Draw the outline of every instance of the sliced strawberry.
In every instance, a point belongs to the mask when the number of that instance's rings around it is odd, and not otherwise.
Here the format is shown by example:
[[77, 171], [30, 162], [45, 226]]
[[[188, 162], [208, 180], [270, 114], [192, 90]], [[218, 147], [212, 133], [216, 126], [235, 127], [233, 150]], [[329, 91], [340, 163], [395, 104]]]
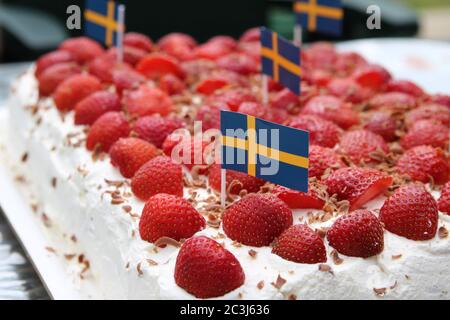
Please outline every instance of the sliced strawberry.
[[102, 89], [101, 82], [95, 77], [90, 75], [84, 74], [76, 74], [66, 79], [61, 83], [58, 86], [53, 94], [54, 101], [57, 108], [61, 111], [68, 111], [73, 109], [75, 105], [86, 97], [93, 93]]
[[143, 116], [155, 114], [159, 114], [163, 116], [167, 115], [172, 111], [173, 107], [173, 103], [170, 97], [166, 93], [161, 90], [157, 88], [153, 88], [147, 85], [142, 85], [134, 90], [129, 91], [124, 94], [122, 100], [123, 105], [130, 114], [139, 116]]
[[181, 248], [178, 254], [175, 267], [175, 281], [177, 285], [198, 298], [208, 298], [219, 297], [238, 288], [244, 284], [245, 278], [244, 272], [239, 262], [234, 255], [217, 242], [204, 236], [189, 238]]
[[388, 71], [382, 67], [378, 65], [368, 65], [357, 68], [353, 74], [354, 80], [364, 87], [367, 87], [376, 91], [379, 91], [384, 88], [387, 84], [391, 77]]
[[298, 263], [309, 264], [323, 263], [327, 261], [326, 250], [323, 240], [317, 233], [307, 226], [301, 224], [292, 226], [284, 231], [279, 237], [275, 245], [272, 250], [273, 253], [287, 260]]
[[318, 198], [316, 190], [310, 188], [307, 193], [289, 189], [285, 187], [281, 186], [276, 186], [271, 192], [274, 194], [284, 202], [292, 209], [322, 209], [325, 203], [324, 200]]
[[112, 111], [120, 111], [121, 109], [120, 100], [117, 94], [107, 91], [97, 91], [88, 96], [76, 104], [75, 109], [75, 124], [80, 125], [90, 125], [94, 123], [100, 116], [107, 112]]
[[119, 139], [123, 137], [127, 137], [129, 135], [130, 129], [128, 122], [123, 114], [119, 112], [109, 112], [104, 114], [96, 120], [90, 129], [87, 137], [86, 146], [88, 150], [96, 150], [101, 151], [108, 152], [111, 146]]
[[180, 78], [184, 78], [185, 75], [179, 64], [177, 60], [167, 55], [160, 53], [153, 53], [143, 58], [136, 66], [136, 70], [144, 75], [149, 78], [153, 79], [157, 79], [167, 74], [172, 74]]
[[210, 95], [214, 93], [216, 91], [230, 84], [229, 83], [226, 79], [215, 77], [217, 78], [208, 78], [204, 79], [199, 83], [197, 84], [196, 88], [196, 92], [206, 95]]
[[369, 168], [363, 168], [349, 167], [347, 168], [342, 168], [335, 171], [327, 178], [326, 182], [328, 194], [331, 196], [336, 194], [339, 200], [348, 200], [350, 203], [350, 210], [352, 211], [361, 208], [366, 203], [384, 192], [393, 182], [393, 178], [377, 170]]

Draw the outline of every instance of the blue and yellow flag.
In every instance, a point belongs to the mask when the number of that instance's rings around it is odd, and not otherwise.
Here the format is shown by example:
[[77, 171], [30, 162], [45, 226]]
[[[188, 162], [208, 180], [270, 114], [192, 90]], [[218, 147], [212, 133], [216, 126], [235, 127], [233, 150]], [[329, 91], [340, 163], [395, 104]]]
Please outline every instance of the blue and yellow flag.
[[118, 9], [120, 5], [114, 1], [102, 0], [87, 0], [85, 4], [85, 9], [84, 13], [85, 21], [85, 33], [86, 35], [103, 43], [109, 47], [117, 44], [117, 33], [120, 29]]
[[294, 3], [294, 10], [296, 14], [297, 23], [308, 30], [314, 32], [318, 32], [338, 36], [342, 35], [343, 10], [341, 0], [296, 0]]
[[261, 47], [262, 69], [263, 74], [265, 74], [273, 78], [275, 81], [280, 83], [298, 95], [300, 95], [301, 72], [300, 61], [300, 48], [278, 35], [277, 33], [262, 27], [261, 30]]
[[244, 172], [251, 176], [257, 177], [298, 191], [307, 192], [308, 188], [309, 146], [309, 132], [288, 127], [243, 114], [229, 111], [221, 111], [222, 155], [222, 168]]

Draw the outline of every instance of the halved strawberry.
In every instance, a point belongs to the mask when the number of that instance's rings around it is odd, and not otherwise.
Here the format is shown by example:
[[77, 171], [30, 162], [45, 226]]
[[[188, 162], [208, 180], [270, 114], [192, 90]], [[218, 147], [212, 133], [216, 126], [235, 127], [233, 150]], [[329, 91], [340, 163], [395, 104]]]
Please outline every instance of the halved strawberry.
[[378, 91], [382, 89], [386, 86], [388, 81], [390, 80], [391, 76], [387, 70], [382, 67], [378, 65], [367, 65], [359, 68], [355, 70], [353, 74], [353, 78], [361, 85], [372, 89]]
[[338, 218], [327, 232], [327, 237], [330, 245], [340, 253], [349, 256], [365, 258], [380, 254], [384, 248], [384, 231], [383, 226], [379, 220], [374, 214], [367, 210], [358, 210], [342, 216]]
[[132, 69], [126, 69], [120, 68], [113, 71], [113, 82], [115, 86], [117, 93], [121, 95], [124, 90], [136, 89], [145, 81], [145, 77]]
[[196, 92], [206, 95], [210, 95], [214, 93], [215, 91], [220, 89], [230, 84], [226, 79], [220, 77], [216, 77], [212, 78], [210, 77], [204, 79], [196, 85]]
[[144, 75], [149, 78], [153, 79], [157, 79], [167, 74], [172, 74], [180, 78], [184, 78], [185, 75], [179, 64], [177, 60], [167, 55], [160, 53], [154, 53], [147, 56], [140, 60], [136, 67], [136, 70]]
[[273, 253], [287, 260], [298, 263], [309, 264], [323, 263], [327, 261], [326, 250], [323, 240], [317, 233], [307, 226], [299, 224], [286, 229], [278, 238], [272, 250]]
[[375, 169], [367, 168], [348, 167], [336, 170], [327, 178], [326, 182], [328, 194], [331, 196], [336, 194], [339, 200], [348, 200], [350, 204], [350, 210], [352, 211], [361, 208], [366, 203], [384, 192], [393, 182], [393, 178]]
[[180, 94], [184, 91], [186, 90], [186, 86], [184, 82], [176, 76], [172, 74], [166, 74], [160, 78], [159, 84], [159, 88], [171, 96], [172, 95]]
[[270, 192], [274, 194], [284, 202], [292, 209], [322, 209], [325, 203], [322, 199], [318, 198], [316, 190], [310, 188], [307, 193], [302, 192], [294, 190], [281, 186], [277, 186]]
[[411, 185], [405, 185], [396, 190], [392, 196], [385, 201], [380, 211], [380, 219], [384, 224], [386, 229], [395, 234], [414, 240], [428, 240], [433, 238], [436, 234], [438, 222], [438, 210], [436, 202], [430, 193], [420, 184], [413, 184]]
[[231, 252], [215, 241], [204, 236], [199, 236], [188, 239], [181, 248], [178, 254], [175, 267], [175, 281], [177, 285], [198, 298], [208, 298], [219, 297], [242, 286], [245, 280], [245, 275], [240, 263]]
[[130, 131], [130, 127], [128, 122], [123, 113], [119, 112], [107, 112], [97, 119], [94, 123], [90, 129], [88, 133], [86, 144], [87, 149], [91, 151], [98, 148], [98, 151], [108, 152], [111, 146], [120, 138], [128, 136]]

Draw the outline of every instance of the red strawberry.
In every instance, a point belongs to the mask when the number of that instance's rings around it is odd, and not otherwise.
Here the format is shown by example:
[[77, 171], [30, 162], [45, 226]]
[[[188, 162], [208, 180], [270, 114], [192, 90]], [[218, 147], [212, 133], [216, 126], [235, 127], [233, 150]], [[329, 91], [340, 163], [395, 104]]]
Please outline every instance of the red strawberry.
[[360, 103], [365, 100], [369, 99], [372, 95], [372, 90], [362, 86], [354, 80], [350, 78], [335, 78], [330, 81], [327, 86], [328, 92], [346, 101], [353, 103]]
[[120, 138], [128, 136], [130, 131], [130, 127], [124, 115], [120, 112], [107, 112], [97, 119], [92, 126], [89, 131], [87, 138], [86, 145], [87, 149], [92, 151], [97, 148], [100, 151], [108, 152], [111, 146]]
[[303, 52], [302, 57], [303, 61], [301, 62], [306, 66], [314, 68], [322, 68], [324, 69], [332, 67], [336, 61], [337, 57], [337, 53], [334, 47], [331, 43], [325, 42], [317, 42], [312, 44], [308, 49]]
[[181, 138], [178, 133], [174, 133], [175, 138], [172, 140], [170, 135], [168, 136], [163, 144], [164, 153], [172, 158], [177, 163], [183, 164], [185, 166], [190, 170], [195, 167], [200, 167], [200, 171], [198, 173], [202, 174], [206, 172], [210, 154], [209, 155], [210, 148], [208, 148], [211, 142], [195, 137], [187, 137]]
[[331, 149], [315, 145], [311, 145], [309, 152], [309, 177], [315, 177], [320, 178], [324, 173], [326, 169], [330, 168], [334, 170], [345, 166], [345, 165], [338, 155]]
[[133, 129], [137, 136], [138, 137], [155, 145], [156, 147], [161, 148], [163, 143], [167, 136], [177, 129], [182, 128], [186, 125], [180, 119], [174, 118], [163, 118], [159, 116], [144, 116], [146, 117], [139, 118], [134, 125]]
[[272, 250], [273, 253], [287, 260], [298, 263], [309, 264], [323, 263], [327, 261], [325, 245], [321, 237], [308, 226], [299, 224], [292, 226], [284, 231], [279, 237], [275, 245]]
[[238, 288], [244, 284], [245, 278], [244, 272], [239, 262], [234, 255], [217, 242], [204, 236], [189, 238], [183, 245], [180, 250], [177, 257], [175, 269], [175, 281], [177, 285], [198, 298], [210, 298], [222, 296], [229, 292]]
[[327, 70], [319, 69], [314, 69], [308, 70], [306, 67], [304, 70], [304, 80], [310, 84], [314, 85], [318, 87], [326, 87], [332, 79], [333, 75], [331, 71]]
[[326, 179], [327, 190], [329, 195], [337, 194], [338, 200], [348, 200], [350, 203], [350, 210], [352, 211], [361, 208], [366, 203], [383, 193], [393, 182], [393, 178], [375, 169], [367, 168], [348, 167], [336, 170]]
[[151, 39], [147, 36], [143, 34], [134, 32], [127, 32], [124, 36], [123, 42], [124, 46], [128, 46], [135, 47], [148, 52], [152, 51], [153, 47], [153, 44]]
[[367, 65], [367, 61], [360, 55], [358, 53], [352, 52], [345, 52], [341, 53], [338, 53], [336, 61], [334, 64], [335, 69], [340, 73], [344, 74], [345, 75], [349, 75], [354, 72], [355, 69], [360, 68], [366, 65]]
[[364, 129], [368, 130], [383, 137], [385, 141], [391, 142], [396, 139], [396, 133], [397, 125], [395, 120], [389, 112], [382, 111], [378, 111], [370, 114], [368, 119], [364, 126]]
[[380, 219], [384, 224], [386, 229], [391, 232], [400, 236], [413, 240], [428, 240], [434, 238], [437, 230], [438, 218], [438, 211], [436, 202], [430, 193], [426, 191], [423, 185], [419, 184], [405, 185], [396, 190], [392, 196], [385, 201], [380, 211]]
[[72, 62], [75, 60], [70, 52], [58, 50], [59, 51], [53, 51], [43, 55], [36, 61], [36, 68], [35, 73], [36, 77], [40, 77], [39, 76], [42, 72], [48, 68], [57, 64], [62, 63]]
[[92, 59], [88, 65], [89, 73], [93, 75], [102, 81], [108, 83], [112, 83], [113, 79], [113, 72], [117, 66], [117, 61], [115, 57], [108, 53], [104, 53], [104, 54]]
[[302, 111], [303, 114], [315, 115], [327, 120], [331, 121], [335, 123], [342, 128], [346, 129], [354, 125], [359, 123], [359, 118], [357, 113], [351, 109], [348, 105], [344, 103], [339, 99], [333, 96], [324, 96], [326, 95], [314, 97], [308, 101]]
[[69, 63], [60, 63], [50, 66], [41, 72], [38, 77], [39, 87], [39, 91], [40, 95], [44, 96], [48, 96], [53, 93], [60, 83], [74, 75], [79, 74], [81, 70], [80, 66], [75, 63], [67, 62]]
[[97, 91], [88, 96], [76, 104], [75, 109], [75, 124], [80, 125], [90, 125], [94, 123], [100, 116], [107, 112], [112, 111], [120, 111], [121, 107], [119, 97], [115, 93], [107, 91]]
[[141, 238], [146, 241], [153, 243], [162, 237], [169, 237], [178, 241], [192, 237], [197, 232], [201, 230], [205, 227], [205, 220], [188, 201], [180, 197], [168, 194], [160, 193], [148, 199], [142, 212], [139, 224], [139, 230]]
[[90, 75], [84, 74], [78, 74], [70, 77], [60, 83], [53, 94], [54, 101], [57, 108], [61, 111], [65, 111], [72, 110], [78, 102], [93, 93], [102, 89], [102, 86], [100, 82], [97, 78]]
[[210, 77], [204, 79], [198, 83], [195, 90], [199, 93], [206, 95], [210, 95], [214, 93], [216, 91], [230, 84], [227, 80], [220, 77]]
[[211, 40], [207, 42], [206, 43], [199, 46], [195, 49], [195, 56], [199, 59], [203, 59], [216, 60], [232, 52], [234, 48], [230, 47], [231, 46], [227, 43], [220, 41], [213, 41]]
[[131, 181], [131, 187], [135, 196], [144, 201], [153, 196], [161, 193], [170, 194], [182, 197], [183, 195], [182, 166], [172, 162], [170, 158], [163, 156], [158, 156], [147, 162], [137, 170]]
[[256, 27], [246, 30], [239, 39], [239, 42], [259, 42], [260, 40], [260, 28]]
[[418, 86], [414, 83], [410, 81], [404, 80], [390, 80], [387, 85], [386, 91], [391, 92], [400, 92], [405, 93], [418, 98], [423, 96], [424, 95], [424, 91]]
[[231, 111], [237, 111], [238, 107], [240, 106], [242, 102], [259, 102], [256, 98], [252, 93], [247, 90], [237, 89], [233, 89], [229, 90], [223, 91], [215, 95], [210, 96], [208, 100], [209, 103], [215, 103], [219, 102], [222, 103], [226, 103]]
[[59, 47], [59, 50], [66, 51], [70, 52], [77, 62], [81, 63], [85, 63], [100, 55], [104, 52], [103, 48], [96, 42], [86, 37], [79, 37], [75, 38], [71, 38], [63, 41]]
[[[251, 176], [244, 173], [232, 170], [227, 170], [226, 175], [226, 186], [228, 190], [230, 184], [234, 184], [231, 188], [230, 193], [235, 194], [239, 194], [241, 190], [245, 190], [249, 193], [259, 192], [261, 186], [265, 184], [264, 180]], [[214, 164], [209, 170], [209, 184], [214, 190], [221, 191], [221, 166], [218, 164]]]
[[276, 95], [272, 98], [271, 105], [274, 108], [287, 110], [291, 110], [295, 107], [299, 105], [299, 100], [298, 96], [288, 89], [284, 89], [275, 94]]
[[450, 126], [450, 109], [444, 105], [429, 103], [430, 104], [425, 104], [415, 109], [410, 111], [406, 114], [405, 121], [406, 126], [409, 127], [413, 126], [415, 123], [421, 120], [432, 120], [440, 123], [446, 126]]
[[[125, 45], [123, 49], [123, 62], [132, 66], [136, 66], [138, 62], [146, 56], [148, 55], [148, 52], [139, 48]], [[107, 53], [113, 60], [117, 61], [118, 56], [117, 58], [118, 53], [117, 52], [117, 48], [113, 47], [108, 50]]]
[[339, 127], [332, 122], [313, 115], [301, 115], [294, 118], [288, 125], [295, 128], [305, 130], [309, 132], [310, 136], [310, 143], [313, 145], [317, 145], [325, 147], [333, 147], [339, 142], [342, 131]]
[[450, 109], [450, 95], [440, 94], [435, 94], [427, 97], [426, 101], [430, 103], [440, 104], [441, 105], [445, 106]]
[[281, 200], [276, 196], [269, 194], [249, 194], [226, 209], [223, 216], [223, 229], [228, 237], [245, 245], [260, 247], [270, 245], [276, 237], [278, 237], [282, 232], [293, 224], [293, 218], [291, 209]]
[[391, 111], [403, 111], [415, 108], [416, 106], [416, 101], [414, 97], [410, 95], [404, 93], [396, 92], [390, 92], [386, 93], [382, 93], [375, 96], [369, 101], [369, 106], [375, 109], [383, 109]]
[[217, 60], [217, 66], [223, 69], [233, 71], [243, 75], [247, 75], [257, 73], [259, 70], [259, 63], [249, 56], [245, 54], [235, 52], [222, 57]]
[[163, 143], [162, 147], [163, 153], [170, 157], [172, 156], [172, 152], [175, 146], [176, 146], [180, 143], [182, 143], [185, 138], [185, 133], [187, 139], [190, 139], [190, 133], [188, 132], [184, 132], [180, 134], [176, 133], [173, 133], [167, 136]]
[[341, 139], [340, 144], [340, 150], [350, 158], [355, 164], [359, 164], [361, 162], [372, 162], [376, 160], [370, 155], [377, 151], [381, 151], [386, 154], [389, 152], [389, 147], [381, 136], [370, 131], [366, 130], [356, 130], [344, 133]]
[[281, 186], [276, 186], [271, 192], [274, 194], [284, 202], [292, 209], [322, 209], [325, 203], [324, 200], [318, 198], [317, 192], [315, 190], [310, 188], [307, 193], [289, 189], [285, 187]]
[[238, 112], [240, 113], [249, 115], [268, 120], [270, 120], [269, 118], [270, 114], [270, 110], [267, 106], [263, 106], [261, 103], [255, 102], [243, 102], [239, 107], [237, 111]]
[[410, 149], [416, 146], [425, 145], [429, 145], [435, 147], [439, 147], [443, 149], [447, 149], [449, 142], [449, 130], [448, 126], [437, 123], [432, 120], [422, 120], [415, 123], [408, 131], [406, 135], [402, 137], [401, 142], [401, 146], [405, 149]]
[[359, 68], [355, 70], [353, 74], [353, 78], [361, 85], [368, 88], [379, 91], [386, 86], [387, 82], [390, 80], [391, 76], [386, 69], [378, 65], [367, 65]]
[[147, 85], [141, 85], [140, 87], [134, 90], [125, 93], [122, 100], [123, 105], [130, 114], [138, 116], [143, 116], [155, 114], [159, 114], [163, 116], [167, 115], [171, 112], [173, 107], [173, 103], [170, 97], [166, 93], [161, 90], [157, 88], [153, 88]]
[[138, 88], [145, 80], [145, 77], [140, 74], [132, 69], [124, 69], [120, 68], [113, 71], [113, 82], [116, 88], [116, 91], [120, 94], [127, 89], [129, 90]]
[[450, 179], [450, 165], [442, 150], [434, 148], [430, 146], [417, 146], [405, 152], [398, 161], [397, 166], [399, 172], [408, 175], [414, 180], [426, 183], [432, 178], [435, 184], [444, 184]]
[[186, 90], [186, 86], [184, 82], [174, 75], [170, 74], [165, 74], [167, 75], [162, 76], [159, 82], [159, 88], [163, 91], [169, 95], [173, 95], [180, 94], [184, 91]]
[[202, 129], [205, 131], [213, 128], [218, 130], [220, 127], [220, 110], [228, 110], [228, 106], [224, 103], [214, 103], [212, 104], [204, 105], [199, 108], [196, 116], [196, 120], [202, 122]]
[[438, 207], [440, 212], [447, 213], [449, 216], [450, 214], [450, 182], [448, 182], [442, 188], [440, 197], [438, 201]]
[[131, 137], [129, 138], [121, 138], [112, 145], [109, 151], [111, 160], [111, 164], [119, 169], [121, 174], [126, 178], [131, 178], [140, 167], [158, 155], [158, 149], [152, 144], [140, 139]]
[[169, 48], [175, 46], [173, 45], [181, 46], [185, 46], [191, 49], [197, 46], [197, 43], [194, 38], [193, 38], [189, 35], [181, 33], [170, 33], [162, 37], [158, 42], [158, 46], [160, 50], [165, 51]]
[[157, 79], [167, 74], [172, 74], [180, 78], [184, 78], [185, 75], [179, 64], [177, 60], [167, 55], [160, 53], [153, 53], [143, 58], [136, 66], [136, 70], [144, 75], [149, 78], [153, 79]]
[[340, 253], [348, 256], [366, 258], [380, 254], [384, 248], [384, 230], [382, 225], [378, 218], [368, 210], [358, 210], [342, 216], [337, 219], [327, 233], [327, 237], [330, 245]]

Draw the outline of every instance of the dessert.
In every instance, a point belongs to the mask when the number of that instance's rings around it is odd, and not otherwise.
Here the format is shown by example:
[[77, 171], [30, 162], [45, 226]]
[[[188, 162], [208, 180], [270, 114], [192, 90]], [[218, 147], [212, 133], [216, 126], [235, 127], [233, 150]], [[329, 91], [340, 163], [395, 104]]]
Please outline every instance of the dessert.
[[[124, 62], [117, 63], [114, 49], [104, 50], [87, 38], [69, 39], [55, 52], [45, 55], [14, 83], [9, 102], [6, 144], [9, 160], [18, 166], [36, 198], [35, 209], [52, 222], [48, 232], [64, 234], [80, 244], [88, 271], [82, 275], [93, 280], [102, 298], [131, 299], [182, 299], [205, 298], [238, 299], [450, 299], [448, 187], [450, 172], [448, 141], [442, 133], [450, 114], [446, 95], [427, 95], [413, 83], [393, 79], [384, 68], [369, 63], [358, 54], [338, 53], [330, 44], [318, 43], [303, 51], [304, 79], [301, 96], [297, 97], [274, 82], [270, 84], [271, 105], [261, 106], [257, 31], [252, 30], [238, 41], [227, 37], [216, 37], [204, 44], [198, 44], [188, 35], [170, 34], [155, 44], [145, 36], [133, 33], [126, 36]], [[227, 207], [222, 210], [219, 199], [220, 167], [206, 160], [214, 157], [207, 129], [218, 128], [220, 109], [242, 112], [311, 131], [310, 191], [306, 194], [270, 184], [238, 172], [227, 174]], [[193, 133], [195, 120], [202, 120], [204, 134], [184, 138], [175, 132]], [[439, 128], [417, 138], [416, 126], [422, 122]], [[178, 154], [185, 162], [176, 163], [173, 154]]]

